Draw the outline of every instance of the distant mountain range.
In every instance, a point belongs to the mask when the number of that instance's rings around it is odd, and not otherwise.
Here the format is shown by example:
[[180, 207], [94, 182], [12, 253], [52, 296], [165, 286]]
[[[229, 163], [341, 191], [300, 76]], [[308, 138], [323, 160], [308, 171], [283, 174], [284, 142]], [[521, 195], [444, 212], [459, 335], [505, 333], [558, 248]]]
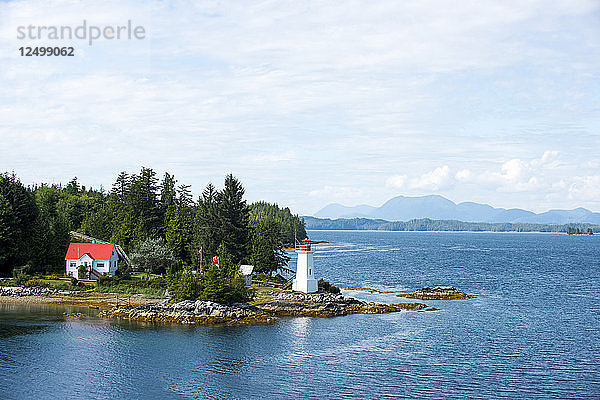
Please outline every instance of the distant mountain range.
[[552, 210], [537, 214], [533, 212], [516, 208], [512, 209], [496, 208], [489, 205], [472, 202], [465, 202], [457, 204], [442, 196], [436, 195], [415, 197], [398, 196], [389, 200], [380, 207], [365, 205], [350, 207], [335, 203], [328, 205], [316, 213], [314, 217], [327, 218], [368, 218], [381, 219], [389, 221], [405, 221], [416, 219], [427, 218], [437, 220], [453, 220], [469, 222], [502, 223], [564, 224], [579, 223], [600, 224], [600, 213], [595, 213], [583, 208], [578, 208], [571, 210]]

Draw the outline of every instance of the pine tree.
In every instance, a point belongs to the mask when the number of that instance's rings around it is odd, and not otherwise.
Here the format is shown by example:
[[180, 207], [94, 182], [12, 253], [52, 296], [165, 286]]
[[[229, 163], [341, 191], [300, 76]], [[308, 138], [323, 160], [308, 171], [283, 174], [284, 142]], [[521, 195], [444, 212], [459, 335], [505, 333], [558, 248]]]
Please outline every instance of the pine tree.
[[16, 266], [24, 264], [30, 259], [30, 251], [32, 243], [33, 225], [37, 215], [37, 210], [33, 195], [31, 191], [25, 188], [14, 174], [10, 175], [6, 173], [0, 175], [0, 275], [8, 275], [12, 273], [12, 269]]
[[230, 257], [231, 256], [233, 263], [238, 264], [247, 259], [249, 255], [250, 246], [249, 209], [243, 197], [245, 191], [239, 181], [231, 174], [226, 176], [223, 190], [218, 193], [217, 198], [219, 222], [221, 225], [221, 232], [220, 239]]
[[253, 215], [252, 254], [251, 259], [257, 273], [266, 273], [271, 275], [281, 269], [285, 269], [290, 258], [285, 252], [282, 237], [281, 226], [280, 222], [276, 220], [274, 216], [263, 214]]
[[193, 230], [193, 250], [196, 250], [194, 264], [199, 265], [199, 258], [196, 251], [202, 248], [203, 260], [208, 260], [217, 254], [217, 250], [220, 242], [221, 234], [221, 225], [219, 221], [217, 202], [217, 191], [213, 185], [209, 183], [199, 199], [195, 214]]

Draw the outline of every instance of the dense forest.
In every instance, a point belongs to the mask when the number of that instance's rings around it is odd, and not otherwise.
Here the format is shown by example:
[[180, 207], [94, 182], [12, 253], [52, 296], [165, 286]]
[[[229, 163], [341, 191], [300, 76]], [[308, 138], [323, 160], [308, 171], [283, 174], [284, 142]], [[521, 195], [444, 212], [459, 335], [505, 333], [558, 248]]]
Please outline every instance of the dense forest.
[[231, 175], [225, 177], [223, 188], [219, 190], [209, 183], [197, 200], [193, 198], [189, 185], [178, 183], [175, 177], [166, 172], [161, 180], [152, 168], [142, 168], [138, 174], [119, 173], [110, 191], [83, 187], [75, 177], [66, 186], [43, 184], [25, 187], [14, 174], [0, 173], [0, 275], [9, 276], [14, 268], [26, 265], [33, 271], [64, 273], [64, 256], [71, 238], [69, 231], [76, 231], [106, 241], [118, 244], [128, 253], [136, 253], [142, 245], [154, 240], [167, 246], [175, 260], [186, 265], [198, 266], [201, 248], [203, 260], [209, 260], [216, 254], [226, 254], [232, 264], [253, 263], [257, 271], [271, 273], [284, 267], [287, 260], [282, 248], [292, 243], [295, 235], [299, 240], [306, 237], [304, 222], [286, 208], [263, 202], [248, 204], [244, 199], [244, 189], [240, 181]]
[[522, 223], [488, 223], [466, 222], [449, 220], [414, 219], [406, 222], [400, 221], [388, 221], [380, 219], [355, 218], [349, 219], [325, 219], [310, 217], [304, 217], [307, 229], [340, 230], [373, 230], [396, 231], [479, 231], [502, 232], [557, 232], [565, 233], [575, 229], [581, 232], [598, 232], [600, 229], [599, 225], [581, 224], [557, 225]]

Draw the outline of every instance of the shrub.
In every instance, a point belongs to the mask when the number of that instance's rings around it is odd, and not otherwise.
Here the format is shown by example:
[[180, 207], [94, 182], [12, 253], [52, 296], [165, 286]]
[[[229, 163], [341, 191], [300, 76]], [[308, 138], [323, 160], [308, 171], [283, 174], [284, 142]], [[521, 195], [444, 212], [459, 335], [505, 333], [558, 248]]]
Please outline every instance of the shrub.
[[96, 282], [97, 286], [108, 286], [106, 287], [112, 286], [112, 285], [115, 280], [114, 278], [107, 276], [100, 276], [97, 280]]
[[318, 288], [319, 292], [326, 292], [336, 294], [340, 293], [340, 291], [339, 287], [331, 285], [328, 281], [325, 281], [322, 277], [318, 282]]
[[42, 280], [38, 278], [33, 278], [26, 281], [23, 286], [28, 287], [45, 287], [49, 286], [48, 283], [46, 283]]
[[118, 279], [131, 279], [131, 275], [129, 269], [127, 268], [125, 269], [117, 269], [115, 273], [115, 277]]
[[20, 286], [21, 286], [25, 285], [28, 281], [32, 279], [32, 277], [31, 275], [20, 272], [16, 273], [18, 274], [14, 274], [14, 279], [15, 285]]
[[244, 302], [250, 300], [252, 294], [245, 286], [244, 280], [239, 271], [239, 265], [233, 263], [223, 244], [219, 248], [219, 266], [213, 265], [208, 266], [204, 272], [200, 280], [201, 291], [199, 293], [199, 299], [206, 300], [222, 303]]
[[177, 302], [185, 300], [193, 300], [197, 298], [201, 289], [196, 275], [191, 268], [187, 267], [183, 271], [179, 271], [171, 275], [170, 282], [168, 286], [169, 297], [171, 302]]

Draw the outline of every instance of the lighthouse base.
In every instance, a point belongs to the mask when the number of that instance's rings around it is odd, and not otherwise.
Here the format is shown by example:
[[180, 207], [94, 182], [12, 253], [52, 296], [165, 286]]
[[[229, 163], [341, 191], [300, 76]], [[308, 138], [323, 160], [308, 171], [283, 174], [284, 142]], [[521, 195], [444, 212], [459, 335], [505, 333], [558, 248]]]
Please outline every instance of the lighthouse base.
[[292, 289], [294, 291], [298, 291], [306, 293], [313, 293], [318, 291], [318, 284], [316, 280], [314, 279], [307, 279], [299, 280], [295, 279], [293, 280]]

